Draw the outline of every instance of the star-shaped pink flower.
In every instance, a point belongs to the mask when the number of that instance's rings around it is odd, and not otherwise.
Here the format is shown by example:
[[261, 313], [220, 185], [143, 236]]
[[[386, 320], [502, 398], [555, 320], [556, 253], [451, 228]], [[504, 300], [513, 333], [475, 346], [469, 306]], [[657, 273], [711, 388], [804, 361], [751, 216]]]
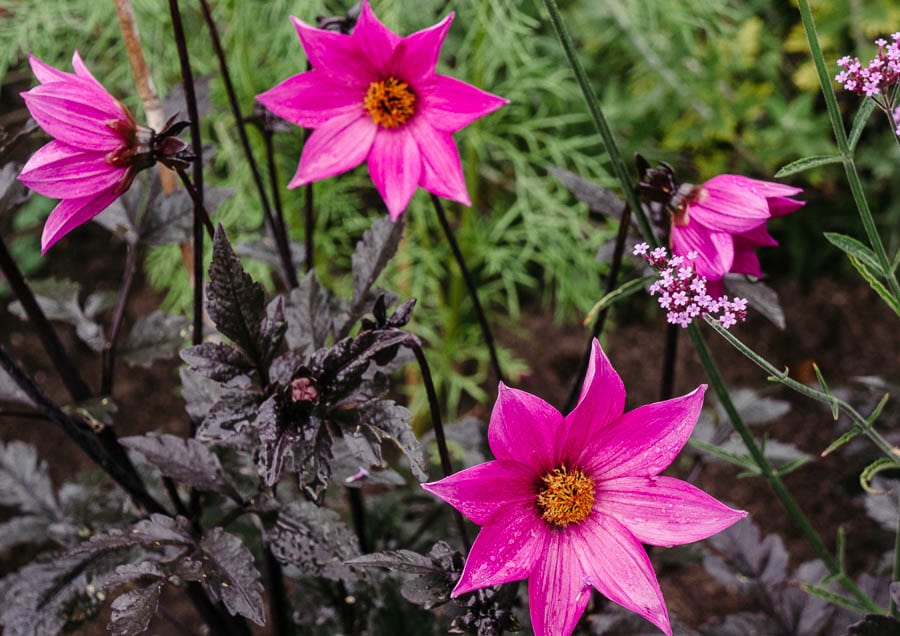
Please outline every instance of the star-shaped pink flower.
[[256, 97], [268, 110], [293, 123], [314, 130], [305, 143], [296, 174], [287, 186], [292, 188], [340, 174], [366, 161], [373, 181], [394, 221], [401, 215], [419, 185], [433, 194], [470, 205], [459, 156], [452, 134], [477, 119], [501, 107], [508, 101], [456, 79], [435, 73], [439, 52], [452, 20], [453, 13], [434, 26], [403, 38], [392, 32], [379, 21], [365, 1], [353, 33], [348, 35], [315, 28], [296, 18], [291, 17], [313, 70], [295, 75]]
[[[698, 256], [694, 263], [697, 273], [712, 282], [719, 281], [728, 273], [748, 274], [760, 278], [762, 274], [755, 248], [779, 244], [768, 232], [765, 225], [768, 218], [786, 215], [799, 209], [805, 202], [789, 198], [803, 191], [799, 188], [777, 183], [753, 179], [738, 175], [724, 174], [716, 176], [682, 196], [672, 217], [671, 234], [671, 247], [674, 254], [684, 256], [696, 250]], [[713, 296], [722, 291], [721, 283], [713, 285]]]
[[44, 226], [41, 242], [43, 253], [69, 232], [97, 215], [128, 189], [136, 173], [154, 163], [148, 147], [153, 131], [138, 126], [125, 106], [109, 94], [87, 69], [76, 50], [73, 57], [74, 74], [58, 70], [30, 55], [31, 69], [42, 84], [21, 94], [31, 115], [46, 133], [54, 138], [30, 158], [18, 179], [31, 189], [45, 196], [62, 199], [50, 214]]
[[672, 632], [662, 593], [643, 544], [670, 546], [694, 542], [721, 531], [745, 516], [683, 481], [658, 475], [676, 458], [694, 428], [702, 406], [705, 384], [685, 396], [643, 406], [624, 414], [625, 391], [622, 382], [595, 339], [592, 359], [577, 406], [567, 417], [536, 396], [501, 385], [489, 423], [488, 442], [496, 459], [422, 486], [451, 505], [482, 527], [452, 595], [527, 578], [532, 626], [537, 636], [570, 634], [587, 605], [592, 587], [613, 601], [647, 619], [671, 636]]

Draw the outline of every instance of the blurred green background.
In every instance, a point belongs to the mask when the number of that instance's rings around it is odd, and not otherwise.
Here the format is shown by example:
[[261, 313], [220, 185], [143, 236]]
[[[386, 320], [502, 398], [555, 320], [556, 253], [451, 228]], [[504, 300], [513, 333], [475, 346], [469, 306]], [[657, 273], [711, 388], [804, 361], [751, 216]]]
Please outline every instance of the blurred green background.
[[[594, 218], [546, 170], [557, 165], [614, 188], [605, 170], [605, 157], [567, 63], [538, 2], [504, 0], [372, 0], [373, 9], [391, 29], [404, 35], [431, 25], [453, 9], [457, 15], [441, 54], [438, 70], [508, 98], [511, 104], [457, 134], [473, 208], [447, 207], [493, 323], [513, 332], [522, 312], [552, 313], [558, 320], [579, 321], [599, 297], [604, 264], [596, 262], [597, 249], [612, 235], [609, 227]], [[795, 4], [778, 0], [575, 0], [560, 3], [622, 151], [672, 163], [682, 181], [702, 181], [724, 171], [766, 179], [795, 158], [834, 152], [832, 138]], [[426, 339], [437, 378], [451, 414], [464, 398], [483, 399], [488, 360], [472, 309], [425, 192], [420, 190], [407, 210], [408, 228], [400, 253], [380, 282], [388, 289], [420, 299], [411, 328]], [[66, 70], [76, 48], [97, 78], [139, 117], [142, 113], [111, 0], [0, 0], [0, 76], [3, 80], [0, 122], [12, 129], [25, 116], [14, 92], [30, 86], [26, 51]], [[252, 113], [254, 95], [305, 69], [306, 61], [288, 16], [314, 22], [317, 15], [343, 15], [352, 2], [212, 0], [244, 114]], [[862, 234], [839, 164], [801, 174], [789, 181], [806, 189], [804, 211], [771, 224], [784, 249], [762, 251], [764, 270], [806, 283], [818, 276], [842, 276], [846, 260], [820, 236], [825, 231]], [[181, 1], [195, 75], [211, 75], [212, 109], [203, 122], [204, 142], [216, 145], [206, 178], [236, 191], [218, 212], [233, 238], [258, 236], [263, 216], [244, 160], [212, 48], [196, 2]], [[316, 260], [320, 277], [338, 290], [349, 290], [347, 273], [354, 244], [375, 218], [386, 213], [362, 166], [353, 172], [316, 184]], [[876, 50], [873, 39], [900, 29], [900, 5], [894, 0], [819, 0], [812, 3], [828, 61], [848, 53], [868, 60]], [[900, 241], [900, 180], [896, 177], [897, 147], [877, 113], [862, 136], [857, 155], [869, 198], [891, 254]], [[166, 1], [132, 0], [156, 88], [163, 96], [181, 81]], [[152, 250], [145, 263], [150, 284], [167, 291], [166, 308], [187, 311], [190, 291], [177, 247]], [[37, 246], [42, 222], [53, 203], [35, 196], [13, 221], [16, 254], [30, 272], [42, 268]], [[302, 144], [300, 128], [276, 136], [279, 178], [284, 185], [294, 173]], [[303, 189], [281, 192], [293, 239], [303, 241]], [[845, 121], [851, 120], [861, 100], [856, 95], [840, 94]], [[264, 263], [254, 263], [253, 276], [273, 284]], [[254, 130], [250, 135], [259, 161], [264, 158], [262, 140]], [[525, 367], [504, 351], [506, 369], [521, 372]]]

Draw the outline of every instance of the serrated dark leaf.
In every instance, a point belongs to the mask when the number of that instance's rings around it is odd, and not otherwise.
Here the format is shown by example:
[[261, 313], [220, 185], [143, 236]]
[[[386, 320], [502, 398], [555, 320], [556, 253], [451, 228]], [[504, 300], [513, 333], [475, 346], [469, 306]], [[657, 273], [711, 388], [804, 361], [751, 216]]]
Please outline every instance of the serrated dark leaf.
[[[30, 285], [38, 303], [48, 319], [64, 322], [75, 326], [77, 336], [97, 353], [103, 350], [105, 340], [103, 328], [94, 319], [102, 312], [112, 307], [115, 301], [115, 295], [107, 292], [89, 294], [83, 305], [79, 302], [80, 284], [64, 279], [47, 279], [39, 281], [31, 281]], [[19, 301], [14, 301], [8, 307], [9, 311], [22, 320], [27, 320], [27, 316]]]
[[40, 515], [52, 520], [61, 519], [63, 515], [55, 498], [46, 463], [38, 457], [36, 450], [32, 446], [20, 441], [11, 441], [4, 445], [0, 443], [0, 505], [17, 509], [25, 513]]
[[311, 415], [291, 417], [282, 412], [276, 397], [271, 397], [259, 407], [256, 422], [261, 448], [258, 460], [259, 474], [268, 486], [274, 486], [284, 470], [299, 474], [302, 483], [312, 483], [322, 472], [321, 464], [327, 465], [330, 458], [330, 450], [327, 456], [320, 456], [323, 445], [319, 438], [324, 435], [330, 443], [330, 438], [320, 419]]
[[335, 511], [306, 502], [293, 502], [280, 511], [274, 526], [265, 532], [265, 540], [275, 557], [284, 564], [293, 566], [306, 575], [323, 577], [331, 580], [348, 582], [359, 578], [353, 569], [345, 562], [360, 557], [357, 537]]
[[413, 337], [409, 333], [399, 330], [362, 331], [356, 338], [346, 338], [336, 343], [331, 348], [317, 351], [310, 362], [310, 367], [319, 383], [328, 393], [327, 401], [335, 406], [345, 399], [350, 399], [373, 360], [380, 364], [384, 364], [384, 360], [377, 360], [378, 354], [395, 349]]
[[149, 367], [157, 360], [170, 358], [174, 356], [178, 350], [189, 336], [190, 321], [186, 317], [168, 314], [158, 310], [138, 319], [135, 323], [120, 350], [119, 357], [131, 366]]
[[183, 349], [180, 353], [180, 358], [195, 371], [205, 377], [229, 387], [247, 387], [252, 383], [249, 375], [253, 370], [253, 364], [243, 352], [230, 345], [223, 343], [206, 342]]
[[129, 636], [143, 632], [148, 628], [150, 622], [157, 612], [161, 592], [165, 584], [165, 580], [159, 580], [145, 587], [133, 589], [115, 598], [110, 606], [112, 610], [108, 630], [116, 636]]
[[782, 331], [786, 328], [785, 316], [776, 291], [761, 281], [750, 282], [744, 275], [726, 275], [724, 282], [727, 289], [733, 296], [746, 298], [751, 308], [757, 311]]
[[182, 397], [185, 402], [185, 409], [193, 420], [199, 421], [206, 417], [210, 410], [222, 397], [223, 389], [219, 383], [207, 378], [185, 366], [180, 366], [179, 370]]
[[220, 527], [215, 527], [206, 534], [200, 542], [199, 547], [203, 551], [202, 568], [206, 576], [202, 579], [204, 586], [216, 600], [221, 600], [232, 615], [241, 615], [261, 626], [265, 625], [265, 616], [262, 596], [263, 588], [260, 582], [260, 575], [255, 565], [252, 554], [239, 538], [226, 532]]
[[138, 242], [140, 231], [138, 227], [139, 220], [147, 216], [145, 211], [156, 206], [156, 202], [162, 193], [162, 186], [157, 171], [145, 171], [138, 176], [127, 191], [120, 196], [101, 213], [93, 218], [94, 221], [130, 245], [134, 245]]
[[447, 602], [450, 598], [451, 590], [461, 571], [463, 561], [462, 556], [443, 541], [438, 541], [425, 556], [409, 550], [398, 550], [364, 555], [345, 561], [349, 565], [360, 567], [377, 567], [404, 574], [401, 590], [401, 595], [408, 601], [427, 609], [431, 609]]
[[306, 274], [297, 287], [291, 291], [288, 303], [285, 307], [285, 316], [287, 323], [286, 340], [290, 348], [310, 352], [324, 347], [333, 325], [331, 295], [320, 283], [316, 273], [312, 270]]
[[766, 635], [783, 633], [781, 627], [775, 619], [761, 612], [742, 612], [726, 616], [723, 620], [707, 623], [699, 627], [700, 633], [706, 636], [747, 636], [751, 634]]
[[758, 527], [752, 523], [750, 519], [745, 519], [706, 540], [708, 545], [713, 547], [720, 555], [704, 557], [703, 565], [712, 576], [724, 584], [746, 589], [750, 586], [758, 585], [773, 588], [783, 583], [787, 575], [788, 555], [783, 542], [777, 534], [770, 534], [761, 541]]
[[900, 582], [892, 582], [889, 589], [892, 602], [896, 605], [900, 606]]
[[[153, 205], [149, 205], [141, 220], [139, 231], [142, 242], [154, 246], [183, 243], [191, 239], [193, 228], [193, 200], [185, 190], [179, 189], [157, 198]], [[204, 191], [204, 207], [211, 218], [215, 219], [215, 212], [224, 200], [233, 195], [233, 189], [205, 186]]]
[[[135, 563], [128, 563], [117, 566], [114, 571], [110, 573], [103, 579], [103, 583], [106, 588], [110, 589], [142, 579], [148, 580], [157, 579], [163, 579], [168, 576], [168, 572], [163, 568], [163, 564], [158, 561], [143, 561]], [[166, 567], [172, 566], [172, 563], [165, 563]]]
[[203, 441], [218, 443], [239, 448], [250, 448], [246, 445], [255, 435], [250, 435], [251, 424], [256, 420], [263, 397], [259, 393], [247, 391], [235, 391], [223, 394], [219, 401], [213, 405], [197, 431], [197, 438]]
[[[281, 276], [283, 276], [282, 263], [278, 249], [270, 237], [256, 240], [242, 241], [234, 246], [235, 251], [241, 258], [248, 258], [260, 261], [268, 265]], [[295, 271], [301, 271], [305, 263], [305, 246], [301, 243], [290, 241], [290, 248], [292, 260]]]
[[[556, 167], [548, 167], [548, 172], [554, 176], [580, 201], [588, 205], [591, 211], [616, 220], [620, 219], [626, 203], [610, 190], [586, 179], [575, 173]], [[632, 225], [636, 224], [632, 216]]]
[[397, 550], [367, 554], [347, 560], [345, 564], [362, 567], [382, 567], [389, 570], [414, 574], [430, 574], [439, 573], [443, 570], [437, 566], [430, 557], [410, 550]]
[[146, 435], [120, 438], [120, 443], [126, 447], [140, 453], [164, 475], [170, 477], [183, 484], [200, 490], [216, 492], [238, 500], [239, 496], [232, 481], [225, 473], [217, 456], [199, 441], [191, 438], [182, 438], [169, 434], [144, 434]]
[[218, 330], [233, 341], [244, 350], [257, 366], [263, 359], [260, 347], [260, 328], [266, 316], [265, 309], [265, 295], [262, 287], [247, 274], [233, 250], [221, 225], [216, 230], [213, 242], [212, 260], [209, 269], [209, 284], [207, 288], [207, 310]]
[[127, 528], [114, 528], [102, 533], [91, 536], [88, 540], [70, 549], [69, 554], [73, 555], [102, 553], [139, 546], [154, 548], [159, 548], [164, 545], [183, 546], [194, 546], [194, 541], [190, 532], [190, 523], [182, 517], [173, 518], [162, 514], [153, 514], [148, 518], [140, 521]]
[[27, 200], [30, 192], [17, 178], [21, 170], [21, 166], [13, 162], [9, 162], [0, 167], [0, 217], [17, 208]]
[[820, 560], [802, 563], [791, 576], [791, 581], [772, 592], [770, 596], [774, 602], [782, 624], [786, 626], [791, 634], [806, 635], [816, 635], [822, 632], [831, 619], [835, 608], [825, 600], [811, 595], [796, 583], [818, 583], [828, 576], [828, 570]]
[[265, 318], [260, 328], [260, 349], [263, 363], [267, 368], [281, 345], [287, 326], [284, 315], [284, 297], [278, 296], [267, 305]]
[[402, 217], [394, 223], [387, 216], [376, 219], [357, 244], [352, 259], [353, 281], [353, 293], [346, 320], [342, 322], [341, 333], [336, 333], [335, 337], [343, 337], [355, 323], [368, 309], [374, 299], [370, 295], [370, 291], [376, 280], [395, 253], [403, 234], [405, 223]]
[[420, 481], [427, 480], [427, 467], [422, 446], [409, 424], [412, 414], [408, 409], [389, 400], [379, 400], [371, 403], [361, 410], [360, 417], [360, 425], [377, 430], [380, 438], [392, 440], [408, 458], [413, 475]]
[[0, 583], [0, 619], [6, 636], [32, 636], [57, 634], [71, 621], [76, 622], [79, 614], [87, 609], [99, 610], [100, 601], [88, 593], [88, 584], [96, 562], [95, 555], [56, 555], [28, 564], [17, 572], [6, 576]]
[[417, 298], [410, 298], [400, 305], [387, 320], [386, 326], [393, 328], [400, 328], [406, 325], [410, 320], [412, 316], [412, 312], [417, 302]]
[[14, 380], [2, 369], [0, 369], [0, 402], [7, 402], [34, 406], [32, 400], [25, 394]]
[[900, 620], [890, 616], [869, 614], [862, 620], [850, 626], [846, 636], [896, 636], [900, 631]]
[[12, 518], [0, 524], [0, 554], [12, 547], [27, 544], [40, 544], [49, 540], [48, 531], [49, 521], [46, 517], [34, 515], [25, 515]]

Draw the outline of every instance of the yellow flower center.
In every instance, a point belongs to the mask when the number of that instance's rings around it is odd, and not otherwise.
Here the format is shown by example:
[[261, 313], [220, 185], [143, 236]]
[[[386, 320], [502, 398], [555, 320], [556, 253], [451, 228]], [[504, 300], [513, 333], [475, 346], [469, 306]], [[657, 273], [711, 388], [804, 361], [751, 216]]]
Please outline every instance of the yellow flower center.
[[389, 77], [385, 80], [371, 83], [367, 91], [364, 101], [364, 106], [375, 123], [381, 127], [390, 129], [399, 127], [407, 122], [416, 112], [416, 95], [407, 83], [395, 77]]
[[556, 468], [542, 477], [544, 488], [537, 494], [537, 503], [543, 519], [553, 525], [563, 528], [573, 523], [577, 523], [588, 517], [592, 509], [595, 499], [595, 482], [580, 469], [568, 469], [564, 466]]

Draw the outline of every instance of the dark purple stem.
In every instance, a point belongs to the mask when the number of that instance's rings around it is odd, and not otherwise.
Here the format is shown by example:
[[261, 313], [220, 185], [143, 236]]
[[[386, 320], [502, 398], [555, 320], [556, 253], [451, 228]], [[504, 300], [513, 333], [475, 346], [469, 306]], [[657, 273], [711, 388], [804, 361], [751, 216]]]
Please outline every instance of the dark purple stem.
[[484, 338], [487, 345], [494, 370], [498, 380], [505, 383], [505, 378], [502, 372], [497, 354], [493, 336], [478, 296], [477, 289], [466, 265], [464, 258], [447, 219], [440, 198], [432, 193], [431, 198], [441, 226], [446, 237], [459, 267], [475, 309]]
[[314, 212], [314, 185], [312, 182], [305, 185], [305, 265], [307, 273], [314, 268], [314, 233], [315, 229]]
[[[191, 179], [183, 169], [177, 169], [176, 171], [195, 205], [195, 212], [200, 221], [201, 240], [202, 238], [202, 232], [204, 228], [211, 239], [214, 237], [214, 227], [203, 202], [200, 193], [191, 181]], [[201, 241], [201, 257], [202, 255], [202, 239]], [[202, 273], [202, 260], [200, 270]], [[202, 275], [201, 277], [201, 289], [202, 287]]]
[[113, 386], [115, 357], [118, 337], [121, 327], [127, 302], [137, 269], [141, 251], [138, 245], [129, 245], [124, 274], [108, 334], [105, 340], [102, 358], [102, 368], [101, 395], [111, 395]]
[[345, 487], [350, 507], [352, 521], [355, 533], [359, 541], [360, 549], [363, 554], [369, 553], [371, 549], [367, 538], [366, 521], [366, 511], [364, 501], [360, 488]]
[[[603, 330], [608, 315], [609, 307], [607, 306], [599, 312], [592, 329], [592, 333], [582, 358], [578, 373], [575, 377], [563, 409], [563, 413], [570, 413], [575, 406], [589, 365], [593, 340], [599, 337]], [[625, 241], [629, 227], [631, 210], [627, 203], [620, 218], [614, 251], [606, 281], [604, 295], [611, 293], [615, 288], [624, 254]]]
[[250, 145], [243, 118], [231, 78], [227, 62], [216, 27], [206, 0], [200, 0], [201, 9], [210, 33], [211, 40], [217, 57], [231, 108], [235, 119], [242, 147], [253, 176], [263, 209], [264, 216], [277, 247], [284, 271], [286, 280], [291, 288], [296, 288], [298, 284], [297, 274], [294, 269], [288, 239], [285, 233], [279, 230], [278, 224], [271, 210], [261, 174]]

